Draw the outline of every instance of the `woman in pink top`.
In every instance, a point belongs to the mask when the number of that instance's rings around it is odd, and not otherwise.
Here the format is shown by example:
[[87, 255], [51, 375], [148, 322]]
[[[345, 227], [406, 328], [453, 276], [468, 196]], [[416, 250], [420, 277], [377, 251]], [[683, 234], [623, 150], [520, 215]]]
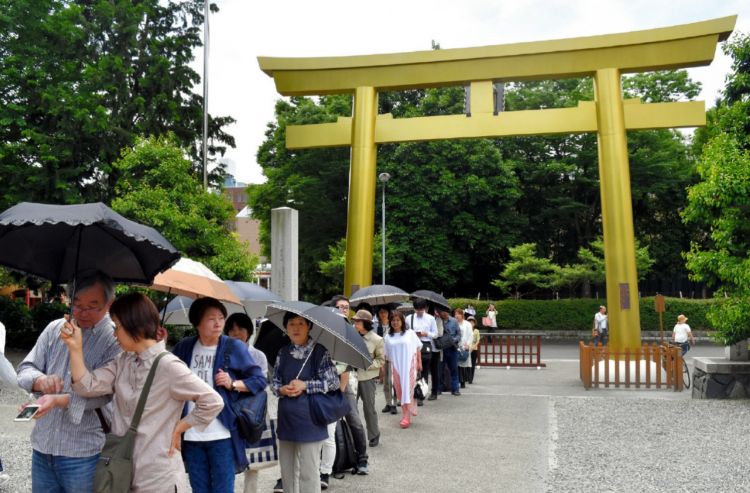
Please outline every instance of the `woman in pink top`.
[[[203, 429], [216, 417], [223, 407], [223, 400], [214, 390], [199, 378], [177, 357], [168, 352], [159, 362], [136, 435], [134, 453], [134, 473], [130, 491], [145, 493], [186, 492], [186, 477], [182, 459], [179, 453], [182, 433], [192, 427]], [[159, 313], [151, 301], [141, 293], [132, 293], [121, 297], [112, 303], [110, 313], [115, 325], [115, 336], [123, 351], [108, 364], [92, 372], [88, 371], [84, 364], [82, 349], [82, 333], [74, 321], [66, 322], [60, 336], [70, 351], [70, 368], [74, 391], [81, 396], [90, 397], [114, 394], [111, 430], [113, 434], [121, 436], [125, 434], [131, 422], [147, 376], [156, 356], [166, 351], [164, 341], [156, 342], [159, 325]], [[186, 401], [195, 401], [195, 409], [181, 420], [180, 416]]]

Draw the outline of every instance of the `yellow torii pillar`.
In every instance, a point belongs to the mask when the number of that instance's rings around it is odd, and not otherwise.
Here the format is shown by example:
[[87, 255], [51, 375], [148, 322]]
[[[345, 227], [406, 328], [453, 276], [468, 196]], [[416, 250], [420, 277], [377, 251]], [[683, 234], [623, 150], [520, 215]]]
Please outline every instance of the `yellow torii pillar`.
[[[713, 60], [716, 44], [729, 38], [737, 18], [733, 16], [689, 24], [634, 32], [558, 40], [481, 47], [392, 54], [317, 58], [281, 58], [259, 57], [260, 69], [274, 78], [278, 92], [283, 95], [354, 94], [353, 118], [340, 118], [334, 123], [287, 127], [287, 147], [295, 149], [351, 145], [345, 293], [372, 284], [372, 255], [375, 206], [377, 144], [395, 142], [593, 132], [598, 134], [600, 186], [611, 346], [617, 350], [640, 347], [640, 321], [626, 130], [698, 126], [706, 124], [704, 102], [641, 104], [639, 100], [622, 100], [621, 74], [706, 65]], [[574, 108], [567, 108], [493, 113], [492, 82], [567, 78], [591, 76], [595, 84], [595, 102], [582, 101]], [[377, 91], [462, 85], [471, 84], [471, 116], [455, 115], [397, 119], [377, 114]]]

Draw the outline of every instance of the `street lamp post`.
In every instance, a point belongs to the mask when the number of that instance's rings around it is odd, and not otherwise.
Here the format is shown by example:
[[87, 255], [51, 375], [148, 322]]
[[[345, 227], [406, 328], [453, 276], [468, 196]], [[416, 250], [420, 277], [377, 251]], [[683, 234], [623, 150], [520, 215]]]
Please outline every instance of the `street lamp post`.
[[381, 229], [382, 257], [381, 261], [382, 267], [382, 271], [381, 284], [385, 285], [385, 273], [386, 265], [385, 258], [386, 260], [385, 247], [386, 238], [385, 231], [385, 197], [386, 183], [391, 177], [390, 173], [384, 172], [379, 174], [378, 178], [382, 185], [382, 208]]

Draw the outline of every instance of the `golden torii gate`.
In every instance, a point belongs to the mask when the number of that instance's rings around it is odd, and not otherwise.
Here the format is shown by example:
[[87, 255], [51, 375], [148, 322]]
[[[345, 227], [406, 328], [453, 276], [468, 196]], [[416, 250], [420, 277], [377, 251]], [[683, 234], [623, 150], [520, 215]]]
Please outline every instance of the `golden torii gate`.
[[[284, 96], [347, 93], [354, 94], [353, 116], [330, 123], [287, 127], [287, 147], [292, 149], [351, 146], [351, 161], [348, 212], [345, 292], [350, 295], [354, 287], [364, 287], [372, 284], [372, 249], [375, 209], [377, 144], [429, 140], [597, 132], [607, 295], [610, 325], [610, 344], [615, 350], [640, 346], [640, 321], [626, 130], [704, 126], [706, 109], [703, 101], [648, 104], [622, 99], [621, 74], [707, 65], [713, 60], [717, 43], [727, 39], [735, 26], [736, 15], [690, 24], [626, 33], [548, 41], [392, 54], [312, 58], [258, 57], [260, 68], [275, 80], [277, 91]], [[576, 108], [550, 109], [493, 113], [493, 82], [567, 78], [593, 76], [596, 101], [580, 102]], [[377, 91], [463, 85], [469, 83], [471, 116], [455, 115], [394, 119], [389, 114], [377, 115]]]

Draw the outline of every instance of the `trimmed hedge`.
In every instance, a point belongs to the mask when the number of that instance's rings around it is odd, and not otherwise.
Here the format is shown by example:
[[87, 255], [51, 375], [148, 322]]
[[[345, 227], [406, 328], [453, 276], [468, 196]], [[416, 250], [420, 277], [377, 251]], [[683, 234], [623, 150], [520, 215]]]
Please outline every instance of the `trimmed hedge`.
[[[489, 304], [493, 303], [497, 311], [498, 331], [518, 330], [523, 331], [591, 331], [593, 324], [593, 318], [602, 303], [606, 304], [606, 300], [585, 298], [553, 300], [510, 300], [492, 301], [459, 298], [448, 300], [453, 307], [465, 307], [469, 304], [473, 304], [477, 312], [477, 322], [480, 329], [486, 329], [481, 322]], [[689, 324], [693, 330], [706, 331], [712, 330], [706, 317], [706, 313], [711, 306], [721, 300], [709, 299], [703, 300], [672, 298], [665, 298], [666, 312], [663, 317], [665, 331], [671, 331], [679, 314], [685, 314], [689, 319]], [[654, 297], [640, 298], [641, 331], [659, 331], [659, 315], [655, 312]]]

